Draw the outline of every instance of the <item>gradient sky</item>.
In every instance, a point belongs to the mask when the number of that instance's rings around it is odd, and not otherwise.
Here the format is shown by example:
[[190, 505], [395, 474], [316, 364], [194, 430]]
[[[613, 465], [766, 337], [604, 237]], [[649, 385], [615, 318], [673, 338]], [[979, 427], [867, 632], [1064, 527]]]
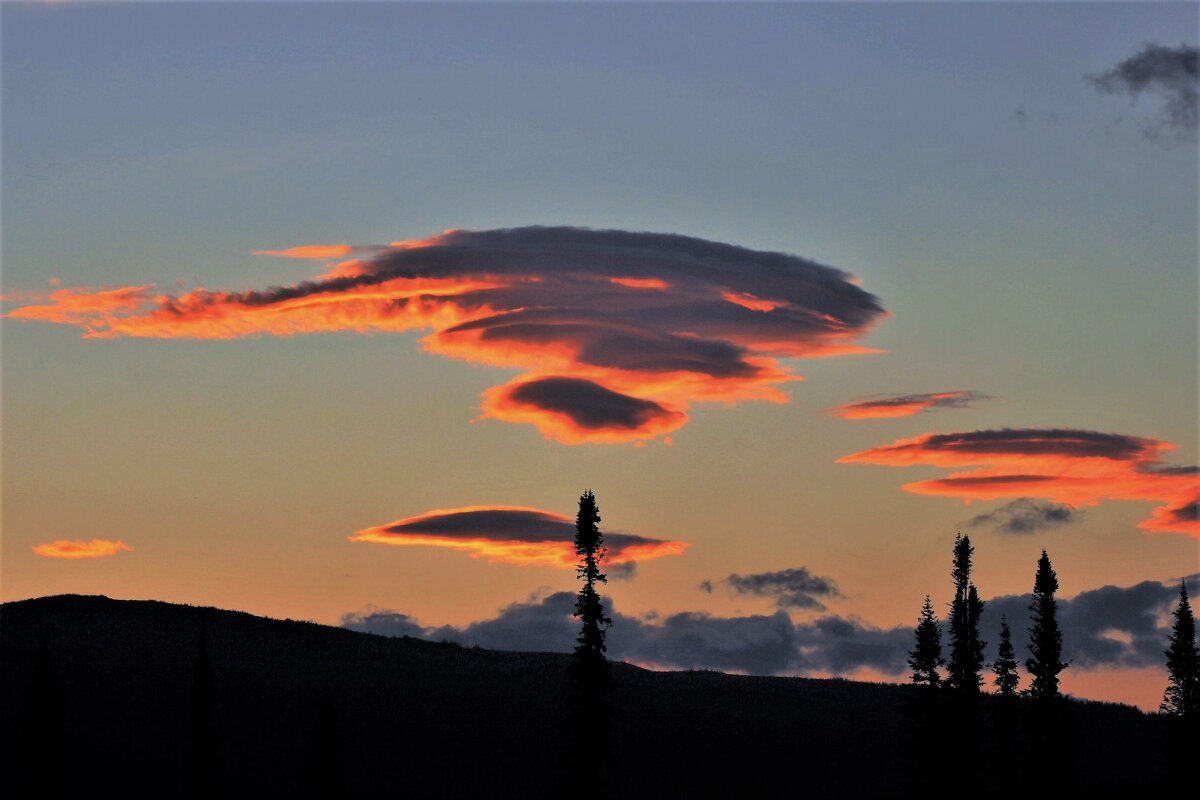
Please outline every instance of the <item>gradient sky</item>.
[[[957, 529], [971, 534], [984, 598], [1029, 592], [1039, 550], [1048, 548], [1066, 597], [1102, 587], [1175, 580], [1200, 569], [1196, 536], [1139, 529], [1157, 509], [1137, 459], [1122, 462], [1097, 496], [1017, 494], [976, 501], [900, 488], [995, 464], [994, 460], [901, 466], [838, 460], [927, 434], [1013, 429], [1091, 431], [1175, 444], [1155, 456], [1171, 467], [1197, 464], [1197, 156], [1194, 137], [1146, 136], [1162, 101], [1101, 93], [1085, 76], [1106, 72], [1148, 42], [1196, 45], [1197, 7], [1187, 4], [655, 5], [232, 4], [3, 5], [3, 287], [9, 313], [55, 290], [156, 285], [155, 293], [259, 290], [315, 278], [340, 262], [252, 254], [314, 244], [379, 245], [465, 231], [546, 225], [670, 233], [797, 256], [849, 273], [889, 314], [852, 342], [882, 352], [811, 359], [776, 351], [777, 365], [805, 379], [778, 385], [791, 402], [690, 403], [685, 424], [641, 442], [563, 444], [529, 425], [481, 418], [483, 392], [529, 374], [528, 365], [494, 366], [422, 351], [423, 330], [232, 338], [81, 338], [79, 326], [3, 320], [3, 599], [71, 592], [204, 604], [331, 623], [369, 607], [399, 610], [429, 625], [465, 625], [529, 598], [575, 588], [570, 569], [490, 561], [455, 546], [388, 546], [349, 537], [438, 510], [506, 505], [570, 516], [583, 489], [595, 490], [605, 530], [688, 545], [638, 564], [636, 578], [611, 582], [608, 593], [624, 615], [694, 611], [721, 617], [774, 612], [771, 596], [732, 590], [725, 577], [803, 568], [837, 582], [826, 612], [881, 628], [914, 623], [926, 592], [941, 606], [950, 600], [950, 548]], [[1156, 706], [1164, 680], [1160, 670], [1069, 670], [1068, 691]], [[1078, 505], [1082, 518], [1020, 535], [974, 520], [1024, 496]], [[32, 548], [59, 542], [110, 541], [105, 558], [57, 558]], [[835, 413], [835, 408], [879, 401], [910, 416]], [[1193, 473], [1172, 476], [1174, 496], [1196, 489]], [[797, 624], [819, 618], [818, 608], [792, 608]]]

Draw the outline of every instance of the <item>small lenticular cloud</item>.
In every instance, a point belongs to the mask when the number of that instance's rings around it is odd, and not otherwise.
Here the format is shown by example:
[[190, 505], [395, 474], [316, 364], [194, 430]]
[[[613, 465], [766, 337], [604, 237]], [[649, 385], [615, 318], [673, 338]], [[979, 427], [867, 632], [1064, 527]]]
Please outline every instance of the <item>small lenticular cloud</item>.
[[36, 545], [32, 549], [34, 553], [44, 557], [62, 559], [87, 559], [113, 556], [123, 551], [130, 551], [134, 549], [119, 540], [94, 539], [89, 541], [57, 540], [50, 543]]
[[1128, 435], [1073, 429], [1002, 429], [946, 433], [929, 433], [838, 458], [838, 463], [861, 463], [894, 466], [930, 465], [949, 468], [974, 466], [972, 470], [904, 485], [904, 490], [918, 494], [957, 497], [967, 501], [1012, 498], [1041, 498], [1076, 507], [1094, 505], [1107, 499], [1158, 503], [1158, 508], [1137, 527], [1147, 531], [1183, 533], [1200, 538], [1200, 524], [1194, 514], [1200, 484], [1196, 467], [1166, 466], [1160, 462], [1162, 454], [1176, 448], [1173, 443]]
[[854, 402], [831, 409], [832, 414], [848, 419], [893, 418], [906, 417], [933, 410], [970, 408], [980, 401], [992, 399], [989, 395], [972, 391], [959, 390], [945, 392], [901, 395], [870, 398]]
[[[414, 546], [432, 546], [458, 550], [493, 562], [566, 568], [575, 568], [579, 560], [574, 547], [575, 525], [573, 518], [540, 509], [515, 506], [474, 506], [460, 508], [435, 510], [387, 524], [362, 530], [350, 537], [352, 541]], [[604, 532], [604, 544], [607, 549], [604, 563], [615, 567], [665, 556], [682, 554], [688, 545], [683, 542], [665, 540], [617, 532]], [[632, 577], [632, 567], [616, 569], [620, 578]]]

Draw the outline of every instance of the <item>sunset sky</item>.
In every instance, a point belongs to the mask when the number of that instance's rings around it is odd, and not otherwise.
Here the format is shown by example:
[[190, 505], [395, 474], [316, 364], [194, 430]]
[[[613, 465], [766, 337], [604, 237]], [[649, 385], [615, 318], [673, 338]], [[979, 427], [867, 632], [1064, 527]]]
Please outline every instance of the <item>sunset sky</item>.
[[611, 655], [646, 665], [905, 680], [903, 655], [926, 593], [945, 611], [955, 532], [972, 536], [989, 642], [1003, 612], [1020, 640], [1039, 551], [1049, 551], [1065, 601], [1068, 693], [1158, 707], [1166, 620], [1181, 577], [1199, 574], [1196, 63], [1195, 4], [511, 5], [65, 3], [3, 5], [3, 600], [70, 592], [199, 604], [498, 647], [569, 649], [573, 518], [580, 493], [595, 491], [610, 549]]

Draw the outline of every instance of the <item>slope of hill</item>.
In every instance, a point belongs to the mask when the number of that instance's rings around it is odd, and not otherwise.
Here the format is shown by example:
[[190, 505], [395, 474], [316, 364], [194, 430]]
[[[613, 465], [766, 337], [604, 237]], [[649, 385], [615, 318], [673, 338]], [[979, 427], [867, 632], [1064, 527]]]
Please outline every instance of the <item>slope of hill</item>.
[[[404, 638], [388, 638], [309, 623], [273, 620], [233, 611], [103, 597], [57, 596], [0, 605], [0, 673], [3, 679], [3, 785], [15, 796], [188, 796], [198, 785], [206, 796], [439, 796], [540, 797], [587, 796], [589, 777], [603, 772], [613, 797], [681, 797], [689, 794], [759, 796], [780, 792], [807, 797], [903, 796], [914, 775], [939, 775], [947, 744], [962, 735], [937, 729], [914, 741], [911, 688], [849, 681], [735, 676], [709, 672], [653, 672], [625, 665], [615, 667], [608, 738], [611, 755], [601, 759], [572, 751], [566, 712], [569, 691], [565, 655], [492, 651]], [[1123, 705], [1070, 703], [1072, 742], [1055, 742], [1047, 753], [1033, 753], [1019, 730], [1005, 757], [1014, 780], [1040, 759], [1063, 763], [1077, 789], [1147, 789], [1161, 771], [1162, 719]], [[195, 676], [202, 637], [211, 663], [211, 702]], [[989, 770], [999, 761], [988, 732], [979, 759]]]

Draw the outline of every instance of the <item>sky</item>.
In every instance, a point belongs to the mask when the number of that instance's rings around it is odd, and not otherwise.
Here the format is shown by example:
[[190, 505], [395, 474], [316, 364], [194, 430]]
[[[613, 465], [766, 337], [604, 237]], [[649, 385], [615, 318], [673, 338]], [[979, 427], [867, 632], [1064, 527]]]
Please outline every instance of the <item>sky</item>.
[[1067, 622], [1067, 692], [1157, 708], [1166, 622], [1182, 577], [1198, 574], [1196, 7], [1192, 4], [411, 5], [379, 3], [11, 4], [2, 6], [3, 600], [69, 592], [183, 602], [501, 647], [569, 649], [573, 513], [583, 490], [595, 491], [609, 545], [610, 654], [642, 665], [905, 680], [904, 654], [926, 593], [945, 610], [955, 533], [971, 536], [987, 640], [1004, 613], [1020, 640], [1038, 555], [1046, 548], [1059, 577]]

